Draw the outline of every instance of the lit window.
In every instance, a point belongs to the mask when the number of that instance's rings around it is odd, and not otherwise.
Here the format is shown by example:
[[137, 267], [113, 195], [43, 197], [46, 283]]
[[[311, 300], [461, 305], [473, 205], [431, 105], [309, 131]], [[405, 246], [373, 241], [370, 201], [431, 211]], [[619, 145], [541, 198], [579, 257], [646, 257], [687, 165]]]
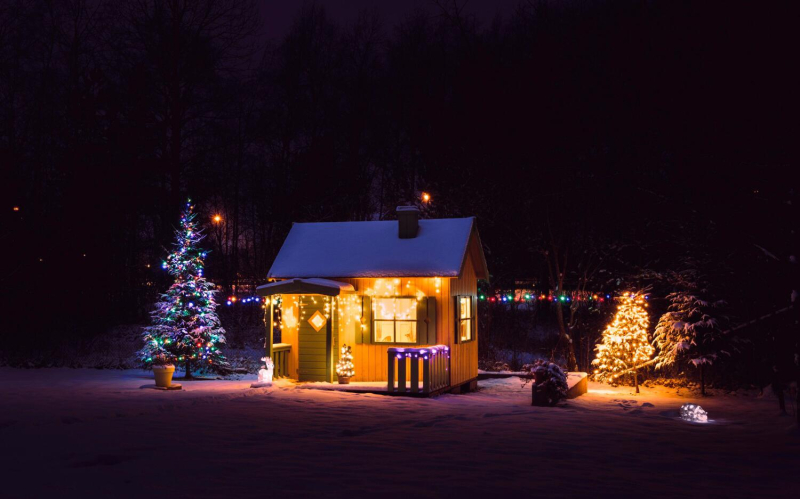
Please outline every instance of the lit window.
[[472, 300], [472, 296], [460, 296], [458, 299], [458, 329], [457, 333], [459, 338], [459, 342], [463, 342], [472, 340], [472, 323], [473, 319]]
[[413, 298], [373, 298], [374, 316], [374, 342], [379, 343], [417, 343], [417, 333], [416, 314], [417, 300]]

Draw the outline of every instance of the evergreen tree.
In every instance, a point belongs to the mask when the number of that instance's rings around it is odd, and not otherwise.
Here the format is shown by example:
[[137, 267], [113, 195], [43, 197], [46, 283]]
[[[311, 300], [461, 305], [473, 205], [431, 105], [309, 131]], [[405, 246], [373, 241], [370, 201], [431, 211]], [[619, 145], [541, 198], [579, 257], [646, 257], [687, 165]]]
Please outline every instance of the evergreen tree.
[[654, 350], [648, 340], [647, 331], [649, 319], [646, 309], [647, 305], [643, 295], [637, 293], [620, 295], [618, 308], [612, 323], [604, 330], [601, 342], [596, 347], [596, 357], [592, 364], [598, 366], [594, 373], [597, 379], [613, 381], [633, 369], [636, 392], [639, 392], [637, 367], [650, 359]]
[[724, 302], [720, 300], [711, 302], [702, 299], [693, 291], [680, 291], [666, 295], [670, 303], [667, 312], [660, 317], [654, 333], [654, 343], [659, 350], [655, 358], [657, 370], [684, 362], [700, 369], [701, 379], [701, 393], [705, 395], [705, 368], [716, 361], [720, 355], [729, 354], [723, 347], [724, 335], [720, 327], [718, 319], [711, 315], [713, 311], [723, 306]]
[[355, 374], [352, 354], [351, 347], [345, 344], [341, 349], [341, 355], [340, 359], [337, 364], [336, 371], [338, 376], [350, 378]]
[[170, 361], [183, 365], [187, 378], [191, 378], [193, 371], [205, 371], [224, 372], [229, 366], [219, 347], [225, 343], [225, 332], [216, 313], [215, 286], [203, 277], [205, 252], [197, 246], [204, 237], [197, 223], [193, 205], [188, 201], [181, 216], [180, 227], [176, 232], [176, 240], [173, 251], [161, 265], [174, 277], [174, 282], [161, 298], [152, 314], [152, 325], [144, 330], [144, 346], [139, 353], [144, 366], [150, 367], [155, 359], [165, 357]]

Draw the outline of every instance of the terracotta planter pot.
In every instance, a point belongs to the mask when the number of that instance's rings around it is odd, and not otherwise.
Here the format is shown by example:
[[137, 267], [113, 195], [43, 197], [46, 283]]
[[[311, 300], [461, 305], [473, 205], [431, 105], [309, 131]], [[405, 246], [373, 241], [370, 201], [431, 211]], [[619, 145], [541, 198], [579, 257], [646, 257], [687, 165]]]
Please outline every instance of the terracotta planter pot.
[[350, 384], [350, 377], [348, 377], [338, 376], [338, 380], [339, 384]]
[[153, 370], [155, 378], [156, 386], [166, 388], [170, 387], [172, 378], [175, 371], [175, 365], [167, 365], [165, 366], [153, 366]]

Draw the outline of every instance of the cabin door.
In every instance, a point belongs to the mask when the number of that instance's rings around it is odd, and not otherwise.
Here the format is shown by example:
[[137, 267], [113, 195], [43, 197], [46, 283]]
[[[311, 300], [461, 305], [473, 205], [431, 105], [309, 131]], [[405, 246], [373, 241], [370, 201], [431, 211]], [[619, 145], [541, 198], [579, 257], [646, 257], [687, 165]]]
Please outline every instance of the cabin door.
[[330, 305], [330, 298], [326, 296], [314, 295], [300, 295], [299, 300], [302, 313], [299, 323], [298, 338], [298, 350], [299, 360], [298, 377], [299, 381], [318, 381], [333, 382], [332, 341], [332, 321], [325, 315], [332, 316], [330, 312], [326, 310], [326, 305]]

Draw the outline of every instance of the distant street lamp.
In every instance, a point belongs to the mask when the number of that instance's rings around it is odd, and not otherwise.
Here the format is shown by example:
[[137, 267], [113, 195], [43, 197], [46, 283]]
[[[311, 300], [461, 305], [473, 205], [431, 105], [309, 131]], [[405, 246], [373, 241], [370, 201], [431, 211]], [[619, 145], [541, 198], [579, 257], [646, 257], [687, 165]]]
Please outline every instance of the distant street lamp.
[[430, 194], [426, 192], [423, 192], [422, 195], [422, 202], [426, 204], [430, 202], [431, 198]]
[[217, 224], [221, 223], [222, 219], [221, 215], [217, 214], [213, 217], [213, 222]]

